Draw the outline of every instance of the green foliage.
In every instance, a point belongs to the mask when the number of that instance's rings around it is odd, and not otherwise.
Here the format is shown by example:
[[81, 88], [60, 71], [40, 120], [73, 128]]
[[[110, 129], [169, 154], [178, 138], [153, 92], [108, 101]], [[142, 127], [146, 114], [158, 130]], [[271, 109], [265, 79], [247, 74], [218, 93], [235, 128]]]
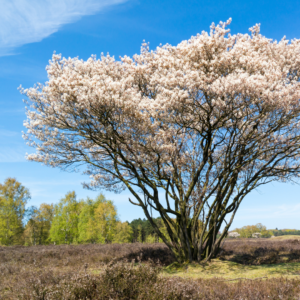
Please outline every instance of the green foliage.
[[271, 237], [272, 235], [272, 231], [266, 229], [266, 226], [265, 226], [260, 223], [259, 223], [255, 225], [250, 225], [235, 229], [234, 231], [238, 232], [240, 234], [240, 238], [252, 238], [254, 233], [258, 233], [262, 234], [259, 236], [266, 238]]
[[277, 228], [274, 230], [272, 230], [272, 234], [275, 236], [294, 235], [300, 235], [300, 230], [292, 229], [286, 229], [278, 230]]
[[[118, 220], [117, 211], [112, 201], [107, 199], [101, 194], [94, 200], [89, 198], [85, 201], [77, 201], [75, 192], [70, 192], [52, 208], [51, 220], [46, 218], [42, 218], [45, 214], [45, 207], [41, 207], [40, 210], [35, 209], [30, 220], [27, 222], [25, 233], [26, 245], [33, 245], [43, 243], [47, 243], [51, 241], [57, 244], [92, 243], [127, 243], [132, 241], [132, 229], [127, 222], [123, 223]], [[48, 206], [48, 212], [51, 211], [51, 206]]]
[[155, 239], [156, 237], [155, 231], [154, 230], [149, 221], [150, 220], [143, 219], [143, 220], [139, 218], [140, 219], [135, 219], [129, 224], [132, 229], [132, 242], [146, 242], [149, 237], [150, 236]]
[[0, 245], [7, 245], [22, 244], [23, 242], [22, 237], [24, 229], [23, 223], [23, 219], [26, 211], [25, 206], [27, 202], [30, 198], [30, 194], [28, 190], [23, 186], [16, 179], [12, 178], [7, 178], [4, 183], [5, 184], [0, 184]]
[[50, 230], [54, 213], [54, 208], [53, 204], [48, 204], [45, 203], [41, 204], [39, 209], [35, 208], [34, 207], [30, 218], [26, 225], [24, 233], [25, 245], [42, 245], [49, 244], [50, 240], [49, 241]]
[[[157, 234], [151, 224], [149, 220], [143, 219], [143, 220], [139, 218], [140, 219], [134, 219], [129, 225], [131, 226], [132, 230], [132, 242], [139, 242], [143, 243], [146, 242], [150, 243], [157, 242], [162, 242], [162, 241]], [[161, 218], [159, 217], [157, 218], [153, 218], [153, 220], [156, 224], [162, 233], [167, 237], [168, 237], [166, 228]]]
[[110, 200], [106, 200], [104, 196], [101, 194], [94, 200], [88, 199], [84, 203], [83, 201], [81, 211], [79, 217], [78, 227], [79, 233], [79, 241], [85, 243], [103, 243], [112, 242], [115, 236], [118, 222], [117, 211], [112, 201]]
[[[129, 223], [132, 229], [132, 242], [139, 242], [143, 243], [145, 242], [150, 243], [154, 243], [163, 242], [162, 240], [157, 234], [151, 224], [149, 220], [145, 219], [142, 219], [138, 218], [140, 219], [135, 219], [130, 223]], [[161, 233], [165, 236], [167, 240], [170, 240], [169, 236], [167, 232], [167, 229], [164, 223], [160, 217], [156, 218], [153, 218], [154, 223], [157, 225]], [[198, 227], [201, 232], [202, 225], [201, 227], [202, 222], [199, 219], [199, 225]]]
[[51, 226], [50, 231], [50, 240], [58, 244], [67, 244], [76, 243], [78, 239], [79, 234], [78, 229], [78, 224], [80, 211], [82, 204], [76, 200], [76, 195], [74, 191], [66, 194], [65, 198], [62, 198], [59, 203], [55, 205], [54, 210], [54, 215]]
[[116, 231], [113, 239], [113, 243], [127, 243], [131, 242], [132, 238], [133, 231], [131, 227], [128, 223], [129, 222], [117, 222], [116, 227]]
[[[117, 210], [112, 201], [106, 199], [104, 195], [100, 194], [95, 200], [89, 199], [77, 201], [75, 192], [69, 192], [56, 205], [43, 203], [39, 208], [35, 207], [31, 207], [26, 210], [25, 206], [30, 196], [29, 191], [14, 179], [8, 178], [2, 186], [0, 183], [0, 245], [12, 245], [17, 244], [29, 246], [36, 245], [45, 245], [50, 243], [59, 244], [98, 243], [128, 243], [132, 242], [149, 243], [155, 243], [162, 242], [149, 221], [145, 219], [135, 219], [130, 223], [126, 222], [122, 222], [118, 219]], [[162, 233], [168, 238], [167, 230], [161, 218], [152, 218]], [[26, 215], [27, 222], [23, 222]]]
[[96, 221], [95, 218], [95, 208], [97, 207], [98, 203], [89, 198], [84, 202], [84, 203], [81, 209], [81, 211], [79, 217], [78, 227], [79, 233], [79, 242], [88, 243], [93, 243], [97, 242], [97, 233], [94, 226]]
[[118, 219], [117, 214], [116, 208], [111, 200], [106, 200], [104, 201], [99, 203], [96, 209], [95, 210], [95, 217], [96, 221], [95, 224], [95, 228], [97, 232], [98, 237], [98, 241], [101, 243], [108, 243], [113, 241], [115, 233], [116, 233], [116, 227]]

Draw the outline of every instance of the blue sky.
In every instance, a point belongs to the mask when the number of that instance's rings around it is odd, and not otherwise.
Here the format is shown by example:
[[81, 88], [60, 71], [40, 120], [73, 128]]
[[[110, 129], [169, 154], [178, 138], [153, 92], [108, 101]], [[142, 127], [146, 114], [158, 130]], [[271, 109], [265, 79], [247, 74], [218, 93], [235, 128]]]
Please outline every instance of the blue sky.
[[[87, 179], [82, 174], [68, 173], [32, 162], [26, 162], [25, 153], [34, 151], [27, 147], [22, 138], [23, 123], [25, 116], [23, 97], [16, 89], [21, 85], [26, 88], [38, 82], [44, 83], [47, 79], [45, 68], [54, 51], [66, 57], [78, 57], [85, 60], [93, 54], [108, 53], [116, 57], [138, 53], [143, 39], [150, 43], [150, 48], [167, 43], [175, 45], [204, 30], [208, 32], [211, 22], [227, 21], [232, 16], [231, 33], [246, 33], [251, 26], [261, 22], [261, 32], [269, 38], [280, 39], [285, 35], [289, 39], [300, 38], [300, 0], [292, 1], [265, 0], [243, 1], [227, 1], [139, 0], [1, 0], [0, 5], [0, 168], [0, 183], [8, 177], [14, 177], [28, 187], [32, 196], [29, 205], [38, 205], [43, 202], [56, 203], [69, 191], [75, 190], [79, 198], [94, 197], [100, 192], [85, 191], [80, 184]], [[300, 228], [300, 186], [280, 183], [274, 183], [263, 187], [247, 196], [242, 204], [231, 228], [262, 222], [268, 228]], [[122, 221], [143, 217], [142, 211], [128, 202], [129, 192], [125, 191], [118, 195], [102, 191], [109, 198], [114, 200]]]

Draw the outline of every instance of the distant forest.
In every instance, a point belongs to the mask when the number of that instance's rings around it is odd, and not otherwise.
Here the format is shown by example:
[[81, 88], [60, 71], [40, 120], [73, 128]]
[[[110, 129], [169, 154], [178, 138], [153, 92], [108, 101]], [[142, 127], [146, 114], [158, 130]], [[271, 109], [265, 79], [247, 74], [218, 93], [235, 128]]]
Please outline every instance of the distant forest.
[[272, 230], [274, 236], [292, 235], [300, 235], [300, 230], [292, 229], [284, 229], [280, 230], [276, 229], [274, 230]]

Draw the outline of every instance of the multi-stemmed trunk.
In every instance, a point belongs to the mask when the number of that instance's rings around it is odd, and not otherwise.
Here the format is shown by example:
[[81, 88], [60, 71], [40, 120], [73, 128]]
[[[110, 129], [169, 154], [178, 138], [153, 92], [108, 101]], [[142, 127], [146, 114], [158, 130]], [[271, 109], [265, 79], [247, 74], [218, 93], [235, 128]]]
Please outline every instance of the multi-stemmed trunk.
[[[203, 198], [195, 202], [193, 211], [185, 209], [184, 205], [175, 205], [175, 209], [168, 208], [164, 208], [160, 205], [161, 201], [158, 199], [158, 193], [154, 193], [157, 197], [150, 200], [146, 195], [144, 201], [134, 202], [129, 198], [130, 202], [136, 205], [141, 206], [147, 218], [153, 227], [156, 233], [168, 247], [179, 262], [190, 261], [188, 262], [197, 261], [209, 260], [216, 257], [220, 248], [222, 241], [226, 236], [239, 205], [244, 196], [237, 194], [228, 206], [228, 202], [229, 196], [217, 199], [211, 203], [205, 202]], [[156, 210], [160, 215], [166, 230], [162, 231], [160, 227], [155, 222], [150, 211], [151, 208]], [[175, 213], [175, 218], [170, 217], [170, 213]], [[224, 219], [229, 215], [228, 220]]]

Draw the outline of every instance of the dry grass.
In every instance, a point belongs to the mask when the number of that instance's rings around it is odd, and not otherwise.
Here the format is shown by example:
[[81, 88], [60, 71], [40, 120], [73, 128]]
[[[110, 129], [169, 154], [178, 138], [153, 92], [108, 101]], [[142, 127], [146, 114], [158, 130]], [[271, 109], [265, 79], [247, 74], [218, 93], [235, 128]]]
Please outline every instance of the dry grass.
[[45, 278], [46, 282], [50, 278], [54, 280], [63, 276], [71, 276], [74, 274], [81, 274], [101, 269], [106, 264], [112, 261], [139, 260], [146, 261], [151, 258], [162, 265], [167, 265], [175, 261], [164, 244], [145, 244], [135, 243], [133, 244], [114, 244], [104, 245], [98, 244], [82, 245], [34, 246], [28, 247], [22, 246], [4, 247], [0, 247], [0, 299], [5, 295], [11, 299], [17, 293], [16, 289], [27, 287], [29, 278]]
[[281, 236], [274, 237], [271, 239], [278, 240], [296, 240], [294, 239], [300, 240], [300, 235], [285, 235]]
[[300, 263], [294, 263], [276, 264], [268, 265], [264, 264], [259, 266], [255, 265], [244, 265], [229, 261], [222, 261], [218, 259], [215, 259], [205, 264], [191, 264], [181, 265], [174, 263], [164, 269], [164, 276], [178, 276], [183, 278], [202, 279], [212, 279], [216, 278], [233, 281], [234, 279], [238, 279], [277, 278], [282, 277], [290, 279], [300, 278]]
[[87, 299], [102, 300], [115, 299], [130, 300], [134, 299], [145, 300], [183, 300], [187, 299], [212, 300], [236, 299], [251, 300], [255, 299], [259, 300], [268, 299], [299, 299], [300, 291], [300, 280], [288, 280], [281, 278], [252, 281], [243, 281], [228, 283], [217, 279], [199, 279], [195, 280], [176, 277], [163, 277], [159, 275], [160, 267], [150, 263], [146, 264], [141, 263], [137, 264], [131, 263], [118, 262], [105, 265], [104, 264], [100, 274], [96, 275], [85, 272], [67, 272], [54, 274], [48, 271], [40, 272], [36, 272], [29, 274], [19, 282], [15, 282], [15, 286], [1, 294], [1, 299], [46, 300], [72, 300]]
[[273, 239], [227, 239], [223, 245], [221, 250], [218, 256], [221, 260], [232, 261], [242, 264], [254, 265], [269, 264], [274, 264], [290, 262], [300, 262], [300, 240], [294, 239], [277, 239], [271, 238]]
[[97, 266], [98, 263], [107, 263], [112, 260], [135, 259], [139, 256], [141, 256], [142, 261], [146, 261], [150, 258], [154, 260], [159, 260], [161, 264], [166, 265], [172, 263], [174, 260], [167, 248], [164, 244], [160, 243], [151, 244], [133, 243], [127, 244], [107, 244], [65, 245], [58, 245], [24, 246], [0, 247], [0, 263], [17, 263], [18, 265], [22, 265], [46, 267], [50, 266], [59, 268], [64, 267], [80, 267], [87, 263], [91, 266]]
[[[264, 258], [275, 251], [277, 256], [286, 255], [294, 255], [294, 260], [299, 256], [300, 243], [292, 241], [276, 241], [270, 240], [232, 241], [226, 241], [219, 258], [205, 265], [177, 265], [166, 246], [162, 244], [148, 244], [74, 245], [22, 247], [0, 247], [0, 299], [48, 300], [65, 299], [154, 299], [217, 299], [300, 299], [300, 280], [297, 274], [300, 270], [300, 263], [294, 262], [286, 264], [258, 265], [258, 257]], [[239, 264], [233, 260], [244, 255], [250, 255], [251, 259], [247, 260], [248, 265]], [[253, 279], [267, 275], [269, 279], [261, 280], [251, 280], [225, 281], [241, 277]], [[150, 257], [152, 261], [145, 263]], [[156, 261], [161, 262], [157, 266]], [[225, 260], [228, 255], [229, 260]]]

